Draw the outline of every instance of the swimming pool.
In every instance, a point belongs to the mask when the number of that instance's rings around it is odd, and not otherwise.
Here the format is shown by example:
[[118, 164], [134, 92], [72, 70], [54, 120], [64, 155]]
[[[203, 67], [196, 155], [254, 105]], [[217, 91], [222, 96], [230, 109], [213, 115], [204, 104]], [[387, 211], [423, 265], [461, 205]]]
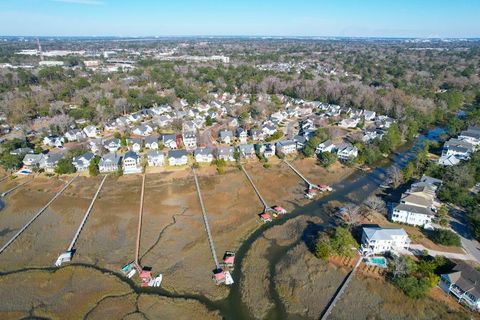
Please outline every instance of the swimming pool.
[[387, 262], [386, 258], [382, 257], [368, 257], [366, 263], [368, 265], [374, 265], [378, 266], [382, 268], [387, 268]]

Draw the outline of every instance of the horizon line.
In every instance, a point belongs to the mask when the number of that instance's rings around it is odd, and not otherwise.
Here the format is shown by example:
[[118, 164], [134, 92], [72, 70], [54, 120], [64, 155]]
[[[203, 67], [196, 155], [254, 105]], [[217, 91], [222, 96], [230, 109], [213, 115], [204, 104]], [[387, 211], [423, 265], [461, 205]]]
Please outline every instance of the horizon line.
[[139, 39], [154, 38], [284, 38], [288, 39], [301, 38], [328, 38], [333, 39], [338, 38], [361, 39], [414, 39], [437, 40], [445, 39], [450, 40], [452, 39], [457, 40], [480, 40], [480, 35], [476, 36], [447, 36], [443, 37], [439, 36], [394, 36], [390, 35], [378, 36], [350, 36], [346, 35], [340, 36], [304, 35], [209, 35], [193, 34], [191, 35], [0, 35], [1, 38], [15, 38], [13, 37], [22, 38], [135, 38]]

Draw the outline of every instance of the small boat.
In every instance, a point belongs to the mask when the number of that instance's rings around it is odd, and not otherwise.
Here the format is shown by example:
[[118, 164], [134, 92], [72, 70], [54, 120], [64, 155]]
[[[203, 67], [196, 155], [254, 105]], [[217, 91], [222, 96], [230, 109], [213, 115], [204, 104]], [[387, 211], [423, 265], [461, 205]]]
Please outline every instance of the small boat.
[[225, 272], [225, 285], [232, 285], [234, 282], [233, 278], [230, 273], [229, 271], [225, 271], [224, 274]]
[[121, 268], [121, 270], [124, 274], [128, 274], [132, 269], [133, 267], [134, 269], [134, 263], [132, 262], [128, 264], [127, 264]]
[[163, 275], [161, 274], [159, 274], [156, 278], [152, 279], [154, 280], [153, 287], [160, 287], [161, 283], [163, 279]]
[[162, 274], [159, 274], [158, 276], [149, 280], [148, 285], [150, 287], [159, 287], [161, 283], [163, 278]]

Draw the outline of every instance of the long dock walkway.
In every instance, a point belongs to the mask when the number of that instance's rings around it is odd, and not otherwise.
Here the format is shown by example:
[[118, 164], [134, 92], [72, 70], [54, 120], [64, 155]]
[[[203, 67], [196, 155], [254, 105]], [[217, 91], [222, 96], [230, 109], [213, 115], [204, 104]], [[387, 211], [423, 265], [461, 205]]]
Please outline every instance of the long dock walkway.
[[101, 183], [94, 196], [86, 212], [82, 221], [73, 238], [67, 250], [67, 251], [71, 252], [73, 250], [82, 230], [85, 225], [90, 214], [93, 208], [95, 202], [101, 190], [108, 175], [105, 175], [101, 182]]
[[66, 252], [60, 254], [55, 263], [55, 266], [60, 267], [63, 262], [67, 262], [71, 260], [75, 251], [75, 246], [78, 239], [82, 230], [83, 229], [92, 210], [95, 202], [99, 194], [108, 175], [105, 175], [100, 184], [81, 222]]
[[305, 181], [308, 186], [309, 189], [316, 188], [314, 189], [319, 189], [318, 185], [315, 184], [311, 182], [303, 175], [292, 165], [286, 160], [284, 158], [283, 162], [287, 164], [301, 179]]
[[33, 181], [33, 177], [32, 179], [28, 179], [28, 180], [23, 182], [16, 186], [0, 194], [1, 197], [5, 197], [6, 196], [17, 189]]
[[359, 259], [352, 270], [335, 294], [331, 301], [329, 303], [327, 308], [320, 319], [322, 320], [326, 320], [329, 316], [333, 310], [337, 302], [340, 298], [351, 281], [357, 269], [361, 263], [363, 259], [362, 255]]
[[140, 201], [139, 214], [137, 232], [136, 246], [135, 255], [135, 264], [139, 271], [140, 270], [142, 269], [140, 264], [139, 257], [141, 241], [142, 222], [143, 214], [144, 195], [145, 185], [145, 179], [146, 177], [145, 172], [142, 176], [142, 181], [141, 192]]
[[14, 242], [31, 224], [49, 207], [64, 191], [78, 176], [75, 176], [68, 182], [64, 185], [61, 190], [57, 192], [53, 198], [43, 207], [18, 231], [1, 249], [0, 247], [0, 254]]
[[267, 203], [256, 186], [252, 179], [248, 173], [245, 169], [242, 164], [239, 164], [242, 170], [246, 176], [250, 183], [254, 189], [257, 195], [262, 203], [264, 207], [264, 212], [266, 212], [269, 210], [271, 210], [271, 208]]
[[210, 229], [206, 212], [201, 193], [200, 187], [195, 169], [196, 168], [192, 168], [196, 187], [197, 193], [199, 200], [201, 208], [202, 216], [205, 227], [206, 233], [207, 231], [207, 236], [211, 252], [217, 270], [221, 268], [220, 264], [219, 264], [213, 239]]

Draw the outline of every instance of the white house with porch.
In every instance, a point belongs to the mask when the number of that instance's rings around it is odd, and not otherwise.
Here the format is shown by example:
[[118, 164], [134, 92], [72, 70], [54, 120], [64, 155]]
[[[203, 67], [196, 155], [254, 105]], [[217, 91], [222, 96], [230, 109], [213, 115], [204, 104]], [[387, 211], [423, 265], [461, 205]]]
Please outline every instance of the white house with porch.
[[401, 228], [392, 228], [370, 227], [364, 227], [361, 240], [361, 250], [363, 253], [380, 254], [391, 251], [402, 251], [408, 249], [410, 245], [410, 240], [407, 233]]

